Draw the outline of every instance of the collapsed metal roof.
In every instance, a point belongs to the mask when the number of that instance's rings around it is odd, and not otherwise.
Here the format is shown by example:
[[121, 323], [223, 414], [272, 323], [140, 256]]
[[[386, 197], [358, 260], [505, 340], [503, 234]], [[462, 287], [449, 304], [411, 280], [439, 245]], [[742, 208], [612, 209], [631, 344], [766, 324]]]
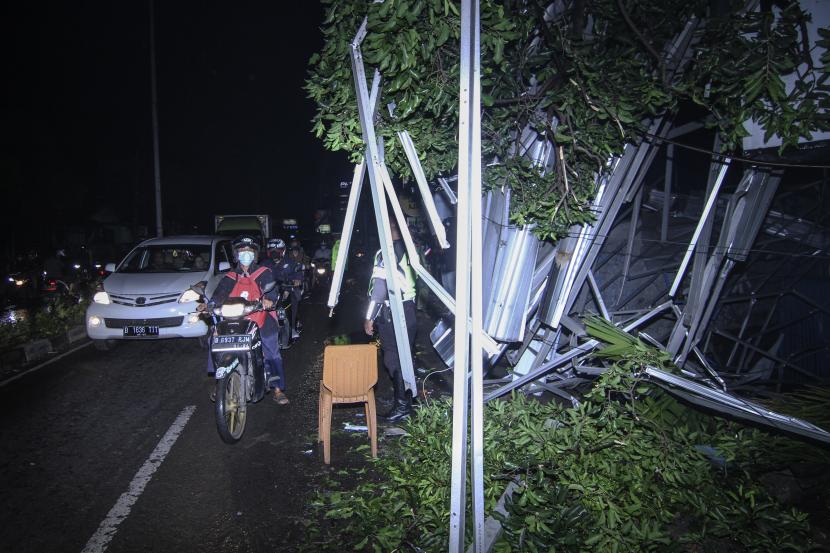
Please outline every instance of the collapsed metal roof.
[[[415, 271], [455, 318], [455, 323], [440, 320], [430, 335], [436, 350], [447, 365], [465, 367], [455, 374], [450, 550], [463, 551], [467, 419], [472, 416], [473, 527], [476, 545], [484, 539], [480, 433], [483, 403], [517, 389], [546, 390], [576, 403], [569, 390], [606, 370], [589, 359], [601, 342], [587, 338], [580, 316], [591, 311], [670, 354], [683, 376], [646, 366], [644, 374], [667, 391], [707, 409], [810, 439], [830, 443], [830, 433], [803, 420], [776, 413], [738, 396], [750, 387], [780, 389], [807, 381], [825, 383], [830, 377], [830, 306], [827, 301], [830, 232], [825, 228], [827, 171], [817, 179], [757, 163], [734, 162], [721, 154], [718, 138], [713, 136], [707, 177], [678, 169], [680, 156], [673, 141], [702, 129], [700, 120], [676, 124], [673, 113], [645, 122], [646, 138], [607, 162], [610, 170], [596, 181], [593, 223], [572, 227], [568, 236], [554, 245], [540, 242], [529, 228], [510, 225], [510, 189], [487, 192], [479, 207], [475, 192], [480, 189], [480, 108], [478, 10], [476, 2], [462, 1], [462, 42], [459, 177], [438, 180], [433, 195], [421, 169], [415, 145], [407, 132], [398, 135], [416, 179], [432, 229], [441, 247], [450, 247], [441, 219], [458, 215], [463, 243], [454, 244], [464, 275], [441, 275], [440, 282], [421, 264], [383, 159], [383, 143], [375, 135], [373, 115], [381, 101], [379, 72], [368, 87], [360, 46], [366, 32], [364, 21], [350, 48], [367, 161], [356, 166], [340, 247], [347, 251], [364, 174], [368, 171], [383, 258], [394, 258], [386, 201], [390, 202]], [[526, 156], [543, 172], [557, 168], [556, 144], [528, 126], [522, 131], [515, 155]], [[700, 20], [692, 19], [664, 50], [669, 74], [684, 71]], [[415, 388], [399, 294], [390, 288], [390, 298], [407, 387]], [[506, 358], [513, 370], [483, 393], [481, 357], [489, 364]], [[340, 255], [336, 265], [328, 305], [335, 308], [347, 256]], [[481, 228], [467, 222], [481, 220]]]

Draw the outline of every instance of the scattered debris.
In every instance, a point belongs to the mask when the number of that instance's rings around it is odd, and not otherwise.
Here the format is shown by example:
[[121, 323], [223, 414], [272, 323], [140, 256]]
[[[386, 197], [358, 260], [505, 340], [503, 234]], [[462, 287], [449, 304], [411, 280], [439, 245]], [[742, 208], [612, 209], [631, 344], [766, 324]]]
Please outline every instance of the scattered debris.
[[401, 428], [397, 427], [389, 427], [384, 430], [384, 436], [387, 437], [406, 436], [409, 434]]
[[348, 422], [343, 425], [344, 430], [352, 432], [364, 432], [368, 431], [368, 427], [364, 425], [354, 425]]

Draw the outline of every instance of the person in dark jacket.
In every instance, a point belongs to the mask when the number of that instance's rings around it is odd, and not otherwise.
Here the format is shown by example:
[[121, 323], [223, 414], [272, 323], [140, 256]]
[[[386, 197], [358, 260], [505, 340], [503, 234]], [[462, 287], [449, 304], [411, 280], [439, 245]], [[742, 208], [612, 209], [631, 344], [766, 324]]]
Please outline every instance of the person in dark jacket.
[[267, 244], [267, 256], [263, 264], [271, 269], [278, 284], [288, 293], [291, 304], [289, 315], [290, 326], [292, 339], [296, 339], [300, 336], [296, 326], [298, 308], [302, 296], [301, 287], [304, 276], [304, 266], [294, 257], [285, 255], [286, 251], [286, 245], [284, 241], [278, 238], [271, 238]]

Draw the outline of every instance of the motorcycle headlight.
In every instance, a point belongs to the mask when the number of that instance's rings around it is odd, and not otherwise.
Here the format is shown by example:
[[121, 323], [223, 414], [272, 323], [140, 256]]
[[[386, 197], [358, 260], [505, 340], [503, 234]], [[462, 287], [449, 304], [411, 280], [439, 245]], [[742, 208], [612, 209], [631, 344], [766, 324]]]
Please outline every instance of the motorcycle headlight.
[[103, 291], [96, 292], [93, 297], [93, 302], [106, 305], [111, 303], [110, 297], [107, 292], [102, 290]]
[[324, 267], [319, 267], [321, 268], [317, 268], [317, 273], [321, 275], [325, 274], [326, 270]]
[[312, 269], [313, 268], [317, 266], [316, 265], [313, 261], [311, 264]]
[[178, 303], [185, 303], [197, 301], [201, 298], [198, 293], [189, 289], [182, 293], [178, 300]]
[[245, 305], [240, 303], [230, 303], [222, 306], [220, 312], [222, 317], [235, 318], [241, 317], [244, 313], [245, 309]]
[[16, 285], [16, 286], [20, 287], [24, 286], [27, 282], [27, 280], [25, 279], [18, 279], [14, 281]]

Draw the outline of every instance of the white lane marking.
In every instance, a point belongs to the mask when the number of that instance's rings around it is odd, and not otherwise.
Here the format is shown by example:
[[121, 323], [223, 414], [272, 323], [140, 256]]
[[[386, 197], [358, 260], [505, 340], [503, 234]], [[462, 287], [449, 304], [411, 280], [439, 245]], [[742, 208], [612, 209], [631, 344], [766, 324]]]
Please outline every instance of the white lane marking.
[[95, 534], [91, 537], [81, 553], [103, 553], [114, 536], [120, 523], [125, 520], [146, 486], [167, 455], [197, 407], [192, 405], [185, 407], [172, 424], [148, 458], [136, 474], [131, 482], [127, 491], [123, 493], [102, 522]]
[[17, 380], [30, 373], [34, 372], [75, 352], [92, 344], [93, 342], [89, 341], [42, 363], [23, 372], [0, 382], [0, 388], [1, 388]]

